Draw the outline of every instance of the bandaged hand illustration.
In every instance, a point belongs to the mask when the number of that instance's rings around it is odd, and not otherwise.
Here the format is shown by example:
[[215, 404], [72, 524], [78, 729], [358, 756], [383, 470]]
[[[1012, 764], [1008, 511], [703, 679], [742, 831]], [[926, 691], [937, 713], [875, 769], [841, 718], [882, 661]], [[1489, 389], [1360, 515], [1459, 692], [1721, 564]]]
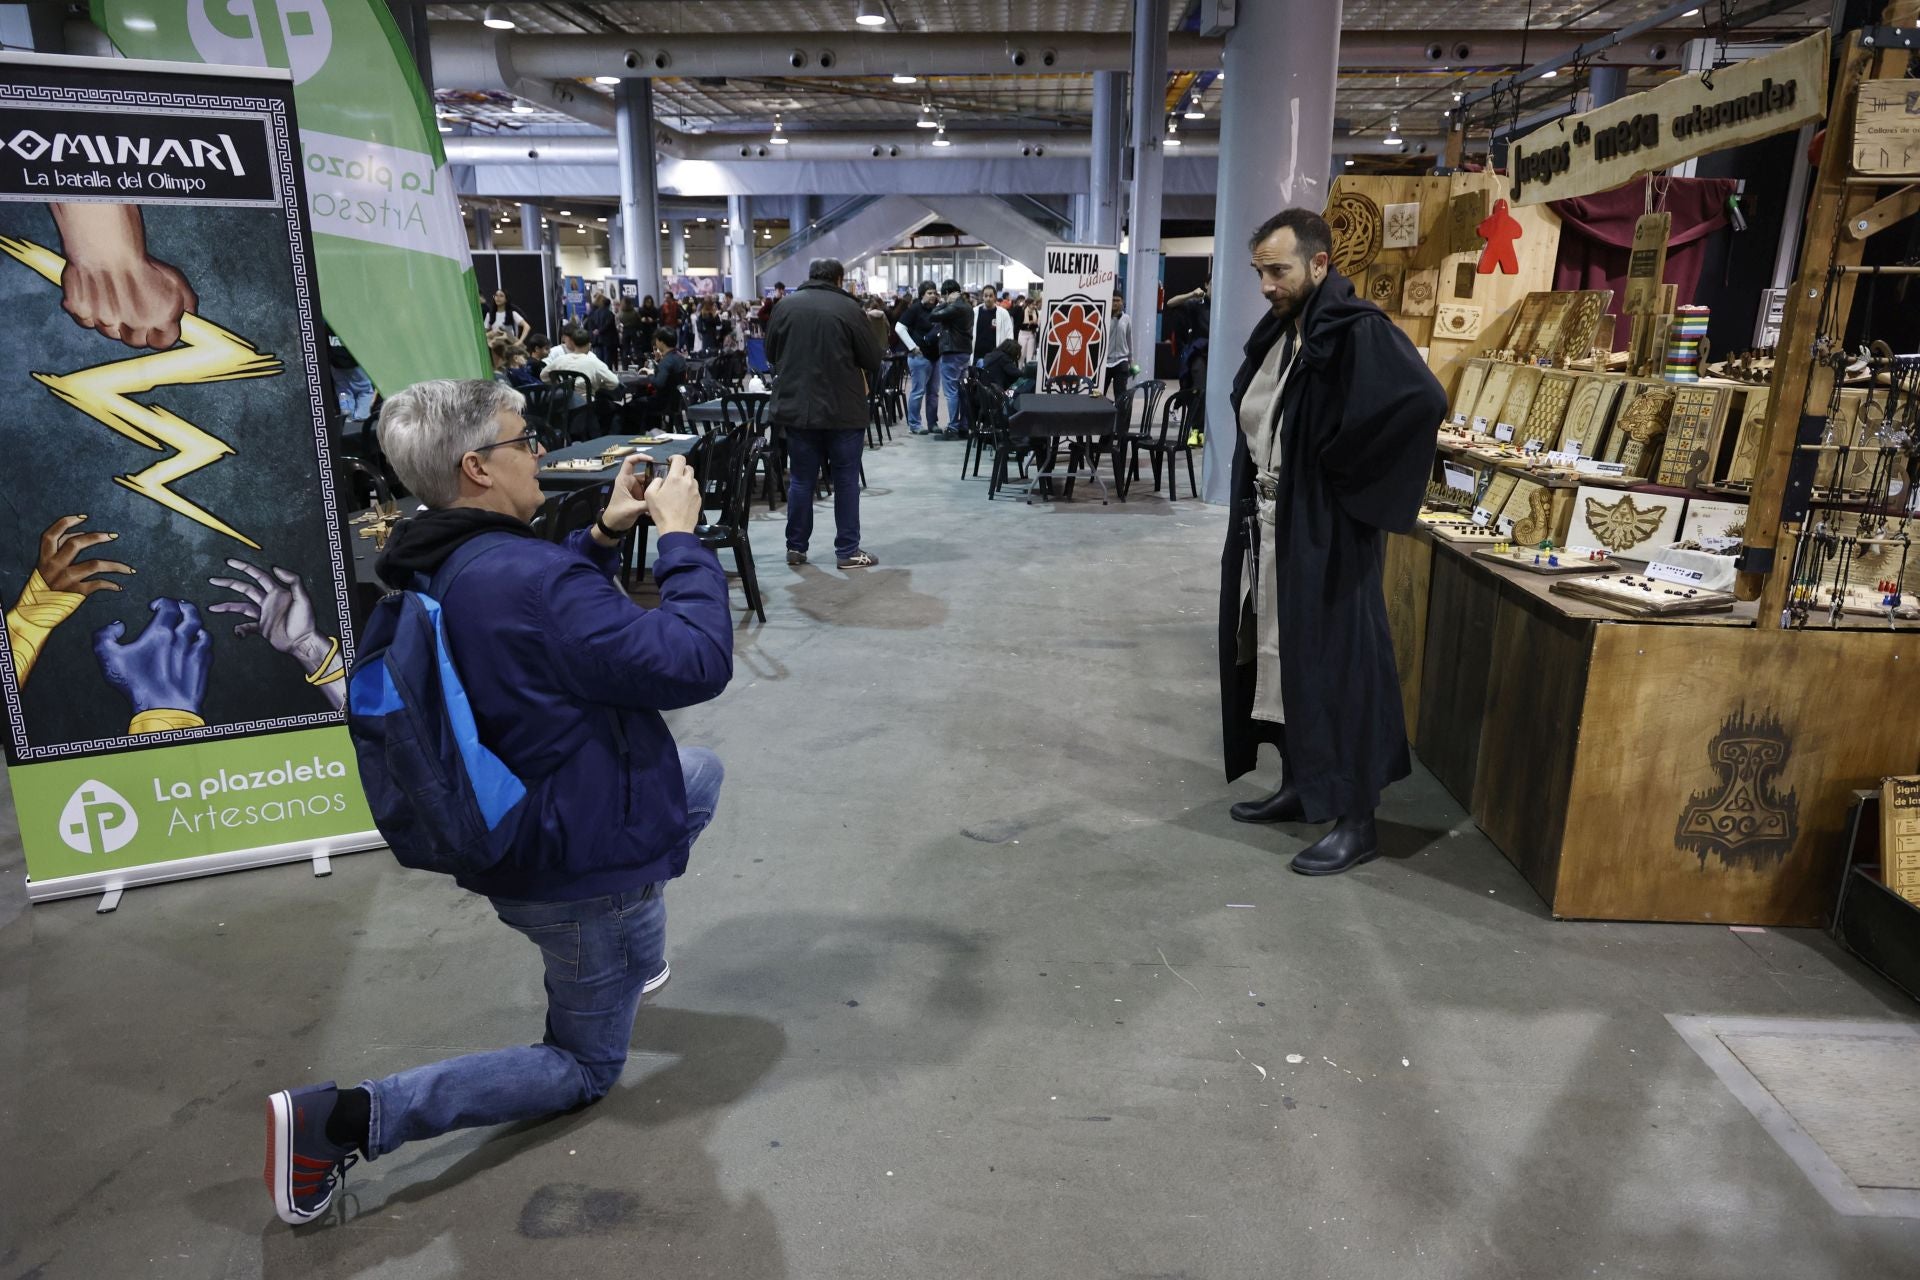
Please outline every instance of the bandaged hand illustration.
[[56, 203], [49, 206], [60, 232], [67, 264], [61, 279], [64, 309], [78, 324], [133, 347], [161, 350], [172, 347], [180, 337], [180, 316], [197, 308], [197, 294], [176, 267], [148, 256], [141, 212], [137, 205]]
[[212, 660], [212, 642], [195, 605], [185, 600], [161, 597], [149, 604], [153, 616], [135, 639], [123, 642], [126, 626], [116, 619], [93, 634], [93, 650], [108, 683], [128, 698], [135, 714], [127, 732], [137, 734], [204, 725], [200, 715]]
[[83, 552], [118, 539], [118, 533], [83, 531], [78, 528], [89, 518], [83, 514], [60, 517], [41, 534], [36, 565], [13, 608], [6, 615], [7, 636], [13, 660], [16, 685], [24, 686], [51, 631], [75, 612], [91, 594], [101, 591], [121, 591], [120, 584], [100, 574], [134, 574], [132, 566], [114, 560], [77, 558]]
[[345, 706], [344, 662], [338, 640], [320, 636], [310, 596], [296, 573], [275, 565], [270, 572], [241, 559], [228, 559], [225, 563], [243, 577], [210, 577], [209, 584], [238, 593], [243, 599], [209, 605], [209, 612], [241, 615], [246, 619], [234, 627], [235, 636], [260, 635], [275, 649], [296, 659], [305, 674], [307, 683], [317, 686], [335, 709]]

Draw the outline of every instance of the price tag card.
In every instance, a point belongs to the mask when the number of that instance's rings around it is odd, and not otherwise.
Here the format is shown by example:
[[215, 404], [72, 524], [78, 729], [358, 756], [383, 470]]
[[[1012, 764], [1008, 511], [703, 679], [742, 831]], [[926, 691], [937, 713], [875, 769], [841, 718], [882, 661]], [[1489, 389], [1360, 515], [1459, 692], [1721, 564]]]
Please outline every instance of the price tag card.
[[1465, 425], [1468, 419], [1465, 411], [1456, 413], [1452, 416], [1451, 421], [1452, 425]]
[[1583, 444], [1580, 440], [1568, 440], [1567, 445], [1566, 452], [1576, 458], [1582, 454]]
[[1592, 459], [1582, 458], [1575, 463], [1577, 473], [1588, 475], [1609, 476], [1624, 476], [1626, 472], [1625, 464], [1618, 462], [1605, 462]]
[[1525, 444], [1523, 452], [1526, 457], [1533, 457], [1540, 455], [1544, 450], [1544, 443], [1536, 439], [1530, 439]]
[[1481, 507], [1476, 507], [1472, 513], [1472, 521], [1476, 526], [1485, 527], [1493, 523], [1492, 513]]
[[1743, 546], [1743, 539], [1738, 536], [1703, 536], [1699, 541], [1704, 550], [1715, 553], [1728, 551]]
[[1548, 465], [1553, 466], [1568, 467], [1576, 465], [1579, 456], [1575, 453], [1560, 451], [1549, 451], [1546, 455], [1546, 461]]
[[1515, 527], [1515, 521], [1509, 517], [1501, 516], [1496, 523], [1496, 531], [1503, 537], [1511, 537]]
[[1512, 424], [1501, 422], [1496, 425], [1494, 432], [1495, 439], [1500, 442], [1511, 442], [1516, 433], [1515, 428]]
[[1448, 488], [1465, 492], [1471, 494], [1477, 491], [1473, 475], [1469, 470], [1452, 463], [1443, 464], [1446, 484]]
[[1655, 561], [1649, 564], [1645, 576], [1652, 580], [1663, 581], [1688, 586], [1699, 586], [1704, 580], [1705, 575], [1703, 571]]
[[1473, 434], [1486, 434], [1488, 427], [1488, 420], [1483, 416], [1476, 416], [1472, 419], [1471, 426]]

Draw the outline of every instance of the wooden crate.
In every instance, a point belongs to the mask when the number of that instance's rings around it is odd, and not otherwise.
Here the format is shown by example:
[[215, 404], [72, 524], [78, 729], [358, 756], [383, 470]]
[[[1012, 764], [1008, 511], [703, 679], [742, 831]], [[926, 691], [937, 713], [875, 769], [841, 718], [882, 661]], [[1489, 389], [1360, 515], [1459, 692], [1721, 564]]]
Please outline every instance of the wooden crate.
[[1383, 576], [1383, 587], [1406, 724], [1410, 739], [1418, 723], [1428, 621], [1431, 569], [1434, 552], [1432, 536], [1416, 534], [1388, 534], [1386, 541]]
[[1579, 918], [1820, 925], [1830, 907], [1843, 859], [1842, 830], [1851, 791], [1920, 765], [1920, 685], [1912, 674], [1920, 660], [1920, 637], [1911, 633], [1829, 632], [1622, 624], [1595, 626], [1557, 873], [1547, 894], [1556, 915]]

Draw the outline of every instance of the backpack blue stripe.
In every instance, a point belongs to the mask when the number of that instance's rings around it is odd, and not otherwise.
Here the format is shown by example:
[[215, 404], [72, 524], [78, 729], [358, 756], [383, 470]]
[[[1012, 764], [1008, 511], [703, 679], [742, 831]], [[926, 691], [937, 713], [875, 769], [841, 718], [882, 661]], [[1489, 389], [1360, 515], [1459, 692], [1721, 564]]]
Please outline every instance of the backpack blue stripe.
[[473, 712], [446, 643], [442, 613], [439, 602], [423, 594], [416, 596], [432, 620], [440, 678], [447, 715], [475, 797], [489, 830], [493, 830], [526, 793], [525, 785], [480, 741]]
[[366, 716], [383, 716], [403, 709], [404, 705], [383, 657], [368, 663], [359, 664], [349, 681], [349, 701], [351, 713]]

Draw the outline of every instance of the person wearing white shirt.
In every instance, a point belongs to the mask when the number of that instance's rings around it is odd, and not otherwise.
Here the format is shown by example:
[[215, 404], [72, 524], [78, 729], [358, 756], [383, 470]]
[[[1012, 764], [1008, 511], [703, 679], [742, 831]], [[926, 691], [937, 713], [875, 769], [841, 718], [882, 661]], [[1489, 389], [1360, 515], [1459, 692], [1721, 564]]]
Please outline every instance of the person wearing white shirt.
[[[583, 328], [575, 327], [563, 332], [564, 350], [552, 353], [545, 362], [541, 374], [542, 381], [554, 383], [556, 373], [581, 373], [588, 377], [593, 392], [612, 391], [620, 386], [618, 377], [590, 348], [591, 338]], [[576, 390], [576, 405], [581, 401]]]
[[1106, 389], [1112, 393], [1117, 401], [1124, 401], [1127, 394], [1133, 361], [1132, 345], [1133, 333], [1131, 318], [1125, 313], [1123, 299], [1116, 293], [1113, 299], [1106, 340]]
[[1013, 322], [1009, 311], [998, 305], [997, 291], [993, 285], [984, 285], [981, 291], [980, 302], [974, 309], [971, 361], [976, 368], [1004, 342], [1014, 338]]

